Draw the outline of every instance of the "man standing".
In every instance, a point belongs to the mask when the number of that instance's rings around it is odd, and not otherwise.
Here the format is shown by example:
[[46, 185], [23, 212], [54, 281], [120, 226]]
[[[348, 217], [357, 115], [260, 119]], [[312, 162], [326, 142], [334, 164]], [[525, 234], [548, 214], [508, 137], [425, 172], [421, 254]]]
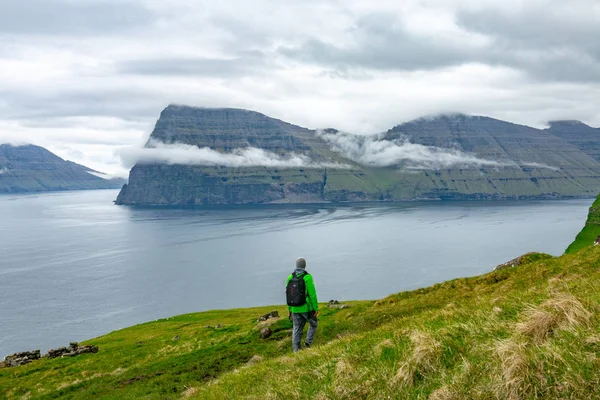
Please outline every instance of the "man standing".
[[293, 351], [296, 352], [301, 349], [301, 343], [304, 326], [308, 321], [309, 325], [305, 343], [305, 347], [309, 347], [313, 342], [318, 324], [318, 301], [315, 286], [312, 276], [306, 272], [306, 262], [304, 258], [298, 258], [296, 261], [296, 270], [287, 278], [286, 293], [288, 307], [293, 321], [293, 333], [292, 337]]

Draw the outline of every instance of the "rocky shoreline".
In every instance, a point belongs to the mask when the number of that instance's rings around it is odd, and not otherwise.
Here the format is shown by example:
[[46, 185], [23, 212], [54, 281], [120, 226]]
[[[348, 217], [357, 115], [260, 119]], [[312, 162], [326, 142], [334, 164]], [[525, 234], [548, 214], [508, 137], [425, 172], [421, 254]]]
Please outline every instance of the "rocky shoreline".
[[6, 356], [3, 362], [0, 362], [0, 368], [19, 367], [17, 366], [25, 365], [37, 360], [44, 358], [52, 359], [62, 357], [73, 357], [89, 353], [96, 353], [100, 350], [97, 346], [91, 345], [80, 345], [76, 342], [71, 342], [68, 347], [62, 347], [55, 349], [50, 349], [47, 354], [42, 356], [40, 350], [21, 352]]

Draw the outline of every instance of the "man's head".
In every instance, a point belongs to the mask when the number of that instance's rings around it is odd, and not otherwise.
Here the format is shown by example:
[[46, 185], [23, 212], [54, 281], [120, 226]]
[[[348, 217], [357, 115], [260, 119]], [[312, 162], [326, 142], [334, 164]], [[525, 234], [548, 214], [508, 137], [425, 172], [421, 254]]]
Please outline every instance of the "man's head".
[[304, 258], [300, 257], [301, 258], [297, 258], [296, 263], [296, 268], [299, 269], [305, 269], [306, 267], [306, 260]]

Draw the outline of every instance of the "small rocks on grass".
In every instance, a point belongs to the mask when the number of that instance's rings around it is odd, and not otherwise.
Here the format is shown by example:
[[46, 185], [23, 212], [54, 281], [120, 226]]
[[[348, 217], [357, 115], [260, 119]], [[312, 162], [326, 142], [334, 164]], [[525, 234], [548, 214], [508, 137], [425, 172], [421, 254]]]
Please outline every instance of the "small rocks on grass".
[[269, 328], [265, 328], [260, 331], [260, 337], [263, 339], [265, 339], [271, 336], [273, 332]]
[[[91, 345], [80, 345], [76, 342], [71, 342], [69, 347], [63, 347], [55, 349], [51, 349], [42, 357], [52, 359], [60, 357], [73, 357], [87, 353], [97, 353], [99, 349], [97, 346]], [[35, 350], [33, 351], [17, 353], [5, 357], [4, 362], [0, 363], [0, 368], [5, 367], [15, 367], [27, 364], [31, 362], [42, 358], [40, 350]]]
[[74, 357], [83, 354], [90, 353], [94, 353], [94, 354], [98, 352], [98, 347], [93, 345], [80, 345], [76, 342], [71, 342], [69, 347], [63, 347], [56, 349], [50, 349], [45, 356], [50, 359], [61, 357]]
[[341, 304], [339, 301], [335, 300], [330, 300], [327, 306], [328, 308], [343, 309], [349, 308], [350, 306], [346, 304]]
[[260, 322], [265, 321], [271, 318], [279, 318], [279, 316], [278, 311], [273, 311], [269, 313], [259, 317], [256, 322]]
[[40, 350], [33, 350], [35, 351], [22, 352], [13, 354], [5, 357], [4, 361], [5, 367], [15, 367], [27, 364], [35, 360], [39, 360], [41, 358], [41, 354]]

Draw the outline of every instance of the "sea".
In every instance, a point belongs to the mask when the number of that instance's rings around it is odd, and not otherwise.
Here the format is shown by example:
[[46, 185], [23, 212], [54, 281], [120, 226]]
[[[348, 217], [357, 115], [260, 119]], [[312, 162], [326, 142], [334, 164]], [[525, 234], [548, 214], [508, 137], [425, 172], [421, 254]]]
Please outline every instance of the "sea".
[[592, 199], [532, 201], [411, 202], [391, 204], [293, 205], [240, 206], [188, 209], [133, 208], [113, 205], [117, 190], [103, 190], [0, 196], [0, 359], [13, 352], [39, 349], [43, 351], [96, 337], [129, 326], [175, 315], [206, 310], [284, 304], [286, 277], [293, 271], [296, 257], [306, 257], [308, 271], [313, 275], [320, 301], [382, 298], [392, 293], [419, 288], [450, 279], [485, 274], [499, 264], [530, 251], [561, 255], [584, 224]]

